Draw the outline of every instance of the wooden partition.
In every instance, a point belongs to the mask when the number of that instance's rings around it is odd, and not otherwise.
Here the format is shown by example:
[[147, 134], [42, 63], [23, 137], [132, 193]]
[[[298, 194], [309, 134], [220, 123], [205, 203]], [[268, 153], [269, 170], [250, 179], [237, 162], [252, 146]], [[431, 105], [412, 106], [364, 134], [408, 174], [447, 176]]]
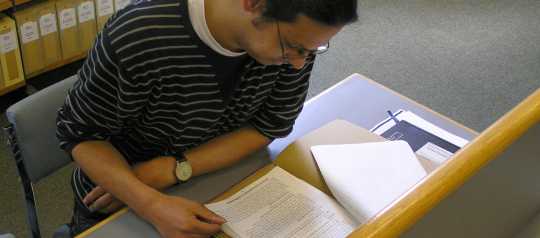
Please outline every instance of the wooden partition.
[[540, 122], [540, 89], [537, 90], [498, 120], [462, 149], [452, 158], [435, 170], [412, 189], [350, 235], [355, 238], [382, 237], [504, 237], [519, 233], [520, 229], [525, 229], [528, 222], [533, 222], [540, 208]]

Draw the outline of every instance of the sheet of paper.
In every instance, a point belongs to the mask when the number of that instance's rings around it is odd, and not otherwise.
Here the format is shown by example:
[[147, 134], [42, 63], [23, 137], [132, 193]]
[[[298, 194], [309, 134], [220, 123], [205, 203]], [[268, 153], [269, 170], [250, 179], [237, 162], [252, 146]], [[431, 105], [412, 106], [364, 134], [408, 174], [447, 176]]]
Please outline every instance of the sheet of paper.
[[88, 1], [81, 3], [78, 7], [78, 15], [79, 23], [83, 23], [95, 19], [95, 13], [94, 2], [92, 1]]
[[14, 50], [18, 48], [18, 44], [16, 32], [15, 30], [2, 34], [0, 34], [0, 53], [5, 54]]
[[129, 0], [115, 0], [115, 6], [116, 12], [117, 12], [126, 7], [130, 4], [131, 1]]
[[344, 207], [361, 223], [369, 219], [411, 188], [427, 174], [417, 159], [414, 153], [407, 143], [403, 141], [388, 141], [371, 143], [336, 145], [323, 145], [310, 147], [312, 152], [326, 183], [334, 196], [340, 203]]
[[227, 221], [223, 226], [223, 230], [232, 237], [255, 237], [259, 238], [269, 237], [297, 238], [306, 237], [344, 237], [354, 230], [357, 225], [350, 216], [335, 200], [303, 181], [295, 177], [279, 167], [275, 168], [267, 174], [229, 198], [219, 202], [206, 205], [209, 209], [224, 217]]
[[65, 9], [64, 9], [59, 13], [60, 29], [63, 30], [73, 27], [77, 26], [76, 12], [75, 8], [67, 8]]
[[40, 16], [39, 20], [39, 24], [42, 37], [43, 36], [45, 36], [49, 34], [57, 32], [57, 28], [56, 15], [51, 13], [50, 13]]
[[111, 15], [114, 13], [114, 4], [113, 0], [96, 0], [97, 10], [98, 15], [99, 17]]
[[39, 39], [38, 23], [35, 21], [28, 21], [20, 26], [21, 36], [21, 40], [23, 44], [27, 44], [31, 42]]
[[428, 143], [419, 149], [416, 153], [417, 154], [438, 164], [441, 164], [448, 159], [454, 154], [432, 143]]
[[[459, 147], [465, 146], [469, 141], [463, 138], [453, 134], [429, 122], [417, 115], [410, 111], [398, 110], [394, 114], [398, 120], [404, 120], [414, 125], [455, 145]], [[371, 131], [376, 134], [380, 135], [390, 128], [396, 124], [389, 117], [372, 128]]]

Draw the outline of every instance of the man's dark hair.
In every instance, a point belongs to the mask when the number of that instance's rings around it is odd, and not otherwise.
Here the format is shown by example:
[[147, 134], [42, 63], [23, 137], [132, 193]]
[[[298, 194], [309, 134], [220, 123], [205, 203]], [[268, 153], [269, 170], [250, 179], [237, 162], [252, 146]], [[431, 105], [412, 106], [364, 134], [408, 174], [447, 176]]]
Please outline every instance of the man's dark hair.
[[266, 0], [265, 8], [262, 14], [264, 18], [287, 22], [294, 22], [298, 15], [302, 14], [320, 23], [331, 26], [338, 26], [348, 24], [354, 22], [358, 19], [357, 10], [357, 0]]

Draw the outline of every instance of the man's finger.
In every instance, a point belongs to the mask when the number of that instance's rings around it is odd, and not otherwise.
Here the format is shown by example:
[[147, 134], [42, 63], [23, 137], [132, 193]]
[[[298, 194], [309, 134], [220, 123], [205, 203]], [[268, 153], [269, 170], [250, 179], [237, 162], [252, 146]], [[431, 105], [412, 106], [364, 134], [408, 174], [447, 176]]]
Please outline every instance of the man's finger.
[[91, 211], [95, 211], [103, 209], [108, 206], [110, 205], [113, 200], [114, 199], [112, 195], [108, 193], [107, 193], [100, 197], [91, 204], [89, 208]]
[[105, 208], [100, 210], [101, 213], [106, 213], [104, 214], [112, 213], [117, 211], [121, 208], [122, 208], [124, 204], [118, 200], [116, 199], [115, 199]]
[[190, 231], [186, 231], [194, 234], [198, 234], [209, 235], [214, 234], [220, 231], [221, 230], [221, 226], [219, 224], [215, 224], [207, 223], [196, 218], [194, 218], [192, 222], [191, 229]]
[[96, 186], [94, 189], [83, 198], [83, 203], [88, 206], [92, 203], [97, 199], [101, 197], [102, 195], [106, 193], [106, 191], [100, 186]]
[[226, 222], [226, 220], [220, 216], [213, 212], [207, 208], [201, 205], [202, 206], [197, 206], [194, 210], [194, 212], [199, 219], [207, 223], [217, 224], [220, 225]]

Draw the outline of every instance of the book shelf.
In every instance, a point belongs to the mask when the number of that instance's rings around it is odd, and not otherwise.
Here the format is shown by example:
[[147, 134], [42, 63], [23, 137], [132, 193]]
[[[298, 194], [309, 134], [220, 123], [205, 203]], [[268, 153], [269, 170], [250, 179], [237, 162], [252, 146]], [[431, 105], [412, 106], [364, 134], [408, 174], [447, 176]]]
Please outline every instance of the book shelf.
[[15, 1], [15, 5], [19, 5], [32, 1], [30, 0], [15, 0], [14, 3]]
[[27, 79], [30, 79], [35, 77], [46, 72], [54, 70], [66, 65], [85, 58], [87, 54], [85, 53], [72, 57], [67, 59], [65, 59], [60, 61], [54, 64], [48, 66], [40, 70], [30, 74], [28, 74], [24, 77]]
[[[58, 69], [62, 68], [62, 67], [83, 59], [87, 57], [87, 53], [85, 49], [84, 52], [75, 56], [65, 59], [60, 60], [53, 64], [47, 66], [37, 71], [29, 73], [24, 73], [25, 81], [36, 77], [42, 74]], [[4, 12], [9, 13], [6, 15], [11, 15], [10, 13], [16, 12], [18, 9], [16, 6], [36, 1], [28, 0], [0, 0], [0, 12]], [[0, 96], [4, 95], [21, 87], [25, 86], [26, 82], [24, 81], [22, 82], [8, 87], [2, 88], [0, 86]], [[19, 42], [20, 45], [20, 39]], [[21, 45], [18, 46], [21, 47]]]
[[0, 11], [3, 11], [8, 9], [12, 7], [13, 5], [11, 1], [12, 0], [0, 0]]
[[2, 88], [0, 88], [0, 96], [4, 95], [10, 92], [18, 89], [26, 85], [25, 81], [21, 81], [23, 82], [20, 82], [10, 86]]
[[12, 6], [13, 8], [13, 3], [15, 3], [15, 5], [19, 5], [30, 2], [32, 0], [14, 0], [16, 1], [8, 0], [0, 0], [0, 11], [3, 11], [11, 8]]

